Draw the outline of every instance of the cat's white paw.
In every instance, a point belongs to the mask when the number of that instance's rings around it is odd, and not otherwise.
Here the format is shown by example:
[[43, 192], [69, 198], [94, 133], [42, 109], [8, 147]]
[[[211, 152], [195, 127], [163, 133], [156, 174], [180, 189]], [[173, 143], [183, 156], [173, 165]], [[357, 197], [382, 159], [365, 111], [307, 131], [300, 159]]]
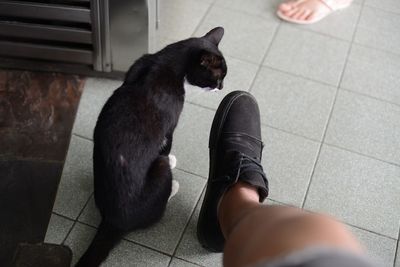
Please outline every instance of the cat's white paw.
[[175, 156], [170, 154], [168, 157], [169, 159], [169, 164], [171, 169], [174, 169], [176, 167], [177, 161], [176, 157]]
[[169, 202], [171, 198], [175, 195], [176, 195], [179, 190], [179, 185], [178, 181], [174, 180], [172, 180], [172, 188], [171, 193], [168, 200]]

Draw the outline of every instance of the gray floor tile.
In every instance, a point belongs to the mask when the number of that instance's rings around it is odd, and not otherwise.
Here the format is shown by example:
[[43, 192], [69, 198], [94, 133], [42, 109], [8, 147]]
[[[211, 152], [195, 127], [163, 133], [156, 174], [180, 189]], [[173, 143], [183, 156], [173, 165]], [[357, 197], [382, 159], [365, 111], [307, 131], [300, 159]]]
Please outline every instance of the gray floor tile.
[[225, 8], [237, 10], [238, 11], [256, 15], [261, 16], [266, 18], [270, 18], [274, 16], [279, 4], [283, 1], [279, 0], [267, 0], [269, 1], [261, 0], [244, 1], [240, 0], [217, 0], [214, 4]]
[[[206, 182], [204, 179], [178, 170], [173, 170], [174, 179], [178, 180], [180, 187], [179, 192], [173, 197], [168, 205], [164, 217], [156, 225], [144, 230], [138, 230], [128, 234], [125, 238], [172, 255], [173, 252], [176, 247], [186, 225], [194, 209]], [[94, 204], [94, 199], [92, 198], [82, 214], [79, 218], [80, 221], [96, 227], [100, 224], [100, 215]]]
[[179, 192], [171, 200], [167, 207], [166, 213], [160, 222], [146, 230], [136, 231], [130, 234], [125, 238], [156, 249], [172, 255], [180, 239], [204, 187], [206, 181], [199, 177], [177, 170], [173, 172], [175, 179], [179, 181], [180, 187]]
[[378, 9], [365, 6], [363, 9], [358, 27], [355, 36], [354, 42], [360, 44], [400, 54], [400, 14], [389, 12], [383, 11]]
[[277, 35], [273, 42], [270, 50], [265, 60], [264, 65], [286, 71], [329, 84], [338, 85], [347, 55], [349, 47], [349, 43], [316, 33], [303, 30], [287, 25], [282, 25], [279, 30]]
[[170, 44], [177, 42], [177, 40], [175, 40], [165, 37], [158, 35], [156, 35], [156, 51], [154, 52], [157, 52], [165, 47]]
[[188, 38], [193, 34], [196, 28], [202, 19], [205, 15], [210, 5], [207, 1], [185, 0], [171, 0], [169, 1], [160, 1], [160, 15], [159, 34], [165, 37], [175, 40], [180, 40]]
[[52, 214], [50, 220], [47, 230], [44, 242], [49, 243], [57, 244], [61, 244], [67, 235], [73, 224], [73, 221], [57, 215], [56, 214]]
[[[109, 256], [102, 266], [158, 266], [167, 267], [170, 260], [170, 257], [160, 253], [140, 246], [127, 241], [121, 241], [111, 252]], [[72, 249], [73, 255], [72, 265], [74, 265], [83, 254], [89, 245], [95, 235], [96, 229], [90, 227], [79, 223], [77, 223], [72, 230], [65, 243], [67, 245]]]
[[398, 237], [400, 217], [400, 195], [398, 191], [400, 187], [400, 168], [386, 163], [350, 152], [329, 146], [323, 146], [322, 150], [319, 157], [305, 205], [305, 209], [321, 212], [325, 212], [333, 215], [344, 222], [388, 236], [395, 238]]
[[340, 90], [336, 101], [331, 119], [328, 128], [325, 140], [326, 143], [332, 144], [384, 160], [392, 163], [400, 164], [400, 142], [398, 142], [400, 130], [400, 107], [363, 96], [358, 95], [350, 92]]
[[88, 78], [86, 82], [79, 106], [76, 119], [73, 128], [73, 132], [90, 139], [94, 138], [93, 137], [93, 131], [99, 114], [103, 106], [107, 99], [111, 96], [112, 92], [120, 86], [122, 82], [120, 81], [107, 79], [93, 78]]
[[202, 198], [199, 202], [187, 228], [181, 241], [176, 252], [176, 257], [180, 258], [199, 265], [204, 266], [222, 267], [222, 253], [216, 253], [210, 252], [202, 247], [198, 241], [196, 234], [196, 230], [198, 218], [201, 206]]
[[182, 259], [173, 258], [171, 263], [169, 267], [197, 267], [200, 265], [198, 265], [181, 260]]
[[72, 136], [67, 156], [57, 194], [55, 203], [53, 209], [56, 213], [61, 214], [70, 218], [76, 219], [82, 209], [93, 191], [92, 152], [92, 142], [75, 136]]
[[262, 164], [269, 180], [270, 193], [269, 198], [287, 204], [293, 205], [299, 207], [301, 206], [305, 195], [319, 148], [319, 143], [308, 140], [304, 138], [285, 133], [268, 127], [262, 127], [263, 140], [264, 144]]
[[264, 67], [259, 73], [251, 91], [257, 99], [261, 113], [261, 119], [263, 123], [291, 132], [308, 137], [312, 139], [321, 141], [323, 136], [324, 132], [332, 106], [336, 91], [335, 87], [329, 86], [277, 71]]
[[349, 41], [351, 41], [356, 28], [356, 26], [361, 10], [361, 6], [354, 3], [349, 7], [345, 9], [335, 12], [317, 23], [309, 25], [296, 25], [296, 27], [321, 33], [331, 36]]
[[263, 57], [271, 41], [273, 35], [278, 24], [278, 20], [273, 15], [272, 19], [267, 19], [236, 11], [229, 10], [215, 5], [210, 11], [196, 32], [196, 36], [204, 35], [207, 32], [212, 28], [218, 26], [223, 26], [225, 29], [225, 35], [222, 40], [219, 47], [224, 54], [248, 61], [253, 62], [257, 64], [261, 63]]
[[190, 86], [186, 92], [186, 100], [190, 102], [196, 103], [210, 108], [217, 109], [217, 108], [224, 96], [233, 91], [237, 90], [248, 91], [251, 84], [255, 76], [258, 69], [257, 65], [236, 59], [228, 57], [226, 57], [228, 68], [227, 75], [224, 80], [224, 87], [221, 91], [215, 92], [211, 92], [202, 90], [198, 87]]
[[175, 155], [177, 159], [177, 168], [185, 170], [199, 175], [203, 177], [208, 177], [209, 165], [208, 143], [209, 137], [209, 133], [215, 112], [211, 110], [193, 105], [189, 103], [185, 103], [177, 128], [174, 134], [174, 139], [171, 154]]
[[400, 13], [400, 2], [397, 0], [365, 0], [365, 2], [364, 2], [366, 6], [377, 7], [375, 8], [381, 9], [392, 12]]
[[399, 250], [400, 243], [399, 245], [400, 241], [398, 241], [397, 250], [397, 254], [395, 262], [395, 267], [400, 267], [400, 248]]
[[400, 92], [399, 88], [400, 84], [400, 54], [399, 56], [376, 50], [363, 47], [357, 45], [353, 45], [346, 67], [341, 85], [341, 87], [368, 95], [394, 103], [400, 104]]
[[112, 252], [102, 266], [107, 267], [135, 266], [140, 267], [146, 267], [150, 266], [159, 267], [167, 267], [171, 259], [171, 257], [138, 245], [126, 241], [122, 241]]
[[396, 245], [396, 241], [392, 239], [382, 236], [363, 230], [354, 227], [350, 227], [351, 232], [356, 236], [363, 246], [366, 251], [368, 256], [374, 261], [380, 264], [385, 267], [389, 267], [393, 266], [394, 257], [395, 253]]

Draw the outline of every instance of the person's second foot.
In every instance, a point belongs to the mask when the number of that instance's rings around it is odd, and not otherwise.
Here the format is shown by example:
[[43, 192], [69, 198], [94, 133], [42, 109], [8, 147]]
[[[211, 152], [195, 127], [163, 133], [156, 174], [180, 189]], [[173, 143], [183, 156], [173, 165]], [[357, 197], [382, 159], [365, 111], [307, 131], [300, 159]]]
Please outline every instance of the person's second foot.
[[284, 20], [295, 23], [302, 24], [310, 24], [318, 21], [325, 17], [334, 11], [340, 9], [346, 8], [351, 4], [351, 0], [292, 0], [281, 4], [280, 3], [277, 13], [278, 16]]
[[209, 146], [210, 150], [210, 169], [207, 187], [203, 203], [200, 211], [197, 228], [197, 235], [202, 246], [211, 251], [220, 252], [223, 250], [225, 240], [219, 225], [217, 210], [219, 201], [226, 190], [239, 181], [249, 184], [258, 189], [260, 203], [268, 196], [268, 183], [260, 163], [263, 144], [261, 140], [260, 115], [257, 103], [253, 96], [246, 92], [240, 91], [236, 91], [227, 95], [221, 103], [215, 115], [211, 130]]

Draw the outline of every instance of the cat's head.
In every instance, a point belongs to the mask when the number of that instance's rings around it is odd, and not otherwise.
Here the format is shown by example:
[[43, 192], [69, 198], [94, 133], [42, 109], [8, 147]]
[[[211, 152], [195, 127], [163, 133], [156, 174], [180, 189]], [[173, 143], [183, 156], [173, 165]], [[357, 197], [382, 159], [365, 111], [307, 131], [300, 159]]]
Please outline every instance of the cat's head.
[[224, 34], [224, 29], [221, 27], [217, 27], [208, 32], [207, 34], [202, 37], [193, 40], [196, 44], [196, 49], [194, 49], [186, 74], [186, 80], [191, 84], [203, 88], [207, 88], [211, 90], [216, 88], [221, 89], [223, 88], [223, 81], [227, 72], [227, 68], [225, 60], [221, 52], [218, 48], [218, 46]]

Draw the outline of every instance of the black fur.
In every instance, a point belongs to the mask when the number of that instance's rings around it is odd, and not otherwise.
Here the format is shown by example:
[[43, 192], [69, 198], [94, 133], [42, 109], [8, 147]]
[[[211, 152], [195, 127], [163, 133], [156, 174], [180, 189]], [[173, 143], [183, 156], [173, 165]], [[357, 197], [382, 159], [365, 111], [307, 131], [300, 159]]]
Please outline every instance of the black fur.
[[223, 56], [217, 47], [223, 35], [223, 29], [219, 27], [214, 29], [201, 38], [192, 38], [172, 44], [157, 53], [145, 55], [135, 62], [127, 73], [123, 85], [117, 89], [103, 107], [95, 127], [93, 159], [94, 173], [94, 198], [102, 218], [98, 231], [89, 248], [76, 266], [98, 266], [108, 255], [110, 251], [121, 239], [126, 232], [146, 227], [158, 221], [164, 213], [172, 184], [172, 176], [168, 156], [171, 148], [173, 132], [177, 124], [184, 102], [184, 79], [194, 85], [220, 89], [227, 70]]

